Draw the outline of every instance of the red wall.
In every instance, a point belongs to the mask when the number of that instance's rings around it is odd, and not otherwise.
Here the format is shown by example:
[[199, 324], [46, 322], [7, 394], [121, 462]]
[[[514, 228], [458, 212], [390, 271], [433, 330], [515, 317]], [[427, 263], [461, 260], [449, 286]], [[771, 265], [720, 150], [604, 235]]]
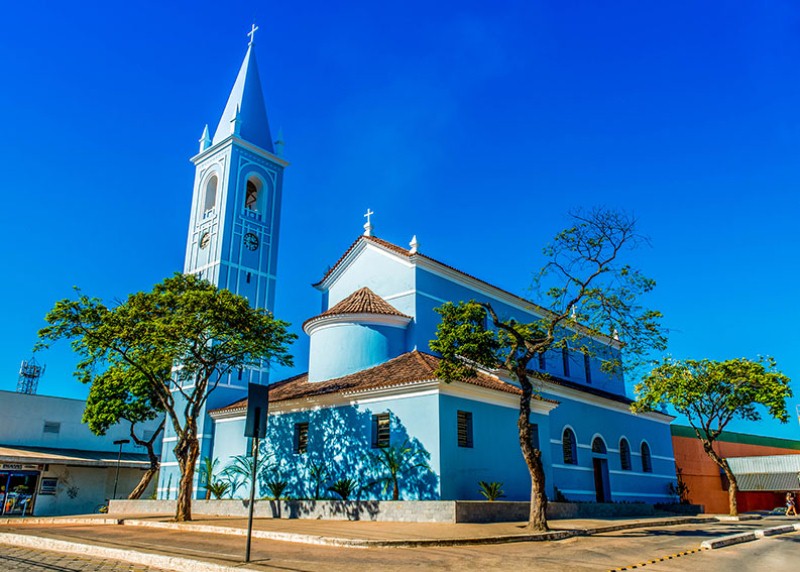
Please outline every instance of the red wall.
[[[719, 468], [706, 454], [699, 439], [672, 435], [676, 466], [682, 470], [682, 478], [689, 489], [689, 499], [691, 503], [705, 505], [705, 513], [724, 514], [729, 513], [728, 491], [723, 486]], [[714, 449], [723, 457], [761, 456], [791, 454], [798, 454], [798, 450], [758, 445], [717, 441]], [[760, 492], [740, 492], [737, 497], [738, 508], [740, 512], [759, 510], [770, 510], [784, 505], [785, 493], [772, 493]]]

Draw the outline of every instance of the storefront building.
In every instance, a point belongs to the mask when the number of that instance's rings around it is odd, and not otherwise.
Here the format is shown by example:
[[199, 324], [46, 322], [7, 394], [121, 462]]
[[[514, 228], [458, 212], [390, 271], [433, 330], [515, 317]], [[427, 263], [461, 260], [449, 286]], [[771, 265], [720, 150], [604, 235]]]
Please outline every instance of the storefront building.
[[[105, 436], [95, 436], [81, 420], [85, 404], [82, 400], [0, 391], [0, 517], [65, 515], [98, 512], [111, 497], [125, 498], [136, 485], [149, 464], [144, 450], [128, 442], [118, 446], [115, 441], [130, 440], [128, 424], [113, 426]], [[158, 421], [145, 423], [140, 429], [145, 437], [157, 428]]]

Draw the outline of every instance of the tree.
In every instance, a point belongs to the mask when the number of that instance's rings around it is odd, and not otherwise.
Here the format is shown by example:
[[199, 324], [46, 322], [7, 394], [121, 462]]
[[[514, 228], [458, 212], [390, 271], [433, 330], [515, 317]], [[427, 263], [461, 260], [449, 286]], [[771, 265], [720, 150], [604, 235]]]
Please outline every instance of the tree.
[[131, 500], [140, 499], [160, 467], [160, 460], [154, 445], [164, 428], [165, 420], [163, 418], [148, 440], [137, 435], [136, 424], [152, 420], [164, 413], [146, 378], [129, 369], [123, 370], [107, 370], [93, 378], [82, 419], [95, 435], [105, 435], [109, 428], [123, 420], [129, 422], [129, 435], [136, 444], [145, 447], [150, 464], [137, 485], [127, 497]]
[[531, 504], [528, 527], [537, 531], [547, 531], [545, 477], [540, 451], [532, 441], [531, 402], [535, 392], [534, 382], [547, 378], [546, 374], [530, 372], [528, 366], [531, 360], [550, 349], [574, 350], [599, 358], [604, 371], [620, 372], [624, 350], [627, 368], [640, 363], [650, 351], [662, 349], [666, 346], [666, 336], [660, 325], [661, 314], [638, 305], [639, 297], [653, 289], [655, 282], [620, 260], [626, 251], [641, 244], [644, 239], [636, 232], [634, 219], [623, 213], [602, 209], [571, 212], [572, 226], [560, 232], [543, 251], [548, 261], [536, 276], [535, 284], [548, 302], [546, 307], [531, 307], [530, 311], [539, 318], [529, 322], [521, 322], [513, 317], [500, 315], [489, 301], [447, 303], [436, 309], [442, 318], [430, 348], [443, 356], [435, 374], [445, 382], [459, 381], [475, 376], [479, 367], [493, 369], [501, 367], [520, 384], [521, 393], [517, 426], [521, 451], [531, 477]]
[[729, 507], [731, 517], [738, 514], [737, 499], [738, 483], [727, 462], [714, 448], [715, 442], [728, 424], [736, 418], [755, 422], [761, 419], [760, 406], [766, 408], [770, 416], [784, 423], [789, 419], [786, 402], [792, 395], [789, 378], [778, 371], [774, 358], [767, 357], [753, 361], [743, 358], [732, 359], [725, 361], [701, 360], [677, 360], [666, 358], [634, 388], [638, 398], [632, 407], [635, 411], [646, 411], [669, 405], [686, 417], [707, 454], [722, 470], [728, 479]]
[[93, 384], [99, 376], [110, 375], [123, 380], [127, 374], [143, 379], [174, 430], [176, 442], [173, 450], [179, 467], [180, 477], [176, 514], [176, 521], [191, 520], [191, 501], [195, 467], [199, 456], [198, 417], [203, 414], [206, 401], [224, 375], [239, 369], [261, 367], [267, 360], [283, 365], [293, 364], [286, 347], [297, 337], [287, 332], [288, 323], [275, 319], [267, 310], [250, 307], [246, 299], [191, 275], [176, 274], [154, 286], [153, 291], [133, 294], [110, 309], [97, 299], [79, 293], [76, 300], [65, 299], [58, 302], [45, 318], [49, 325], [39, 331], [40, 347], [45, 347], [59, 339], [70, 339], [73, 349], [81, 358], [74, 373], [79, 380]]

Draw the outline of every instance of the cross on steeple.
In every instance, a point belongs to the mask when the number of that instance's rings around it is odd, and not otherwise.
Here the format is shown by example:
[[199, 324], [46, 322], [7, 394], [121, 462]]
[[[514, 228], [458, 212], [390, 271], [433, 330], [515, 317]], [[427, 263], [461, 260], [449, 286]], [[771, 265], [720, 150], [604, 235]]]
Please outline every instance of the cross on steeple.
[[364, 227], [364, 236], [372, 236], [372, 232], [373, 226], [371, 223], [371, 215], [376, 214], [368, 208], [367, 212], [363, 216], [368, 219]]
[[254, 37], [255, 33], [259, 28], [253, 22], [252, 26], [251, 31], [246, 34], [250, 37], [250, 40], [248, 45], [253, 45], [254, 43]]

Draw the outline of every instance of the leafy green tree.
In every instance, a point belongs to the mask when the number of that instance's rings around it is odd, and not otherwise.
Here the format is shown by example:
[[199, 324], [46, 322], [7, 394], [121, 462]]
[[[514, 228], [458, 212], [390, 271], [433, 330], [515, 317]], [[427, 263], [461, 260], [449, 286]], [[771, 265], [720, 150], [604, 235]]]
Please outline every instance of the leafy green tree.
[[568, 229], [561, 231], [543, 251], [549, 262], [537, 274], [535, 283], [547, 301], [547, 307], [530, 307], [538, 319], [524, 323], [510, 316], [501, 316], [488, 301], [447, 303], [436, 309], [442, 318], [430, 348], [443, 356], [436, 372], [438, 378], [446, 382], [460, 381], [476, 375], [478, 368], [502, 368], [519, 383], [521, 390], [518, 423], [520, 448], [531, 477], [531, 505], [528, 528], [538, 531], [547, 531], [545, 477], [540, 451], [532, 441], [531, 402], [536, 390], [534, 383], [548, 375], [529, 371], [529, 363], [540, 354], [553, 349], [569, 349], [597, 357], [605, 371], [620, 371], [624, 352], [626, 368], [640, 364], [650, 351], [662, 349], [666, 346], [665, 332], [660, 325], [661, 313], [639, 306], [639, 297], [653, 289], [656, 283], [622, 261], [624, 253], [644, 240], [635, 230], [635, 220], [623, 213], [601, 209], [587, 212], [577, 211], [571, 214], [574, 223]]
[[113, 307], [107, 307], [99, 299], [87, 297], [79, 292], [76, 300], [67, 299], [57, 302], [45, 318], [49, 325], [39, 331], [39, 349], [61, 339], [68, 339], [80, 359], [75, 374], [80, 381], [93, 384], [98, 376], [109, 375], [121, 380], [134, 371], [133, 380], [145, 380], [155, 402], [164, 411], [176, 437], [174, 451], [180, 473], [176, 513], [176, 521], [191, 520], [191, 502], [195, 468], [199, 456], [198, 421], [209, 395], [225, 375], [241, 368], [261, 367], [268, 360], [283, 365], [292, 365], [286, 348], [297, 337], [287, 332], [287, 323], [275, 319], [267, 310], [251, 308], [246, 299], [191, 275], [176, 274], [154, 286], [152, 291], [133, 294]]
[[766, 408], [770, 416], [784, 423], [789, 419], [786, 402], [792, 395], [789, 378], [777, 370], [777, 364], [773, 358], [767, 357], [756, 361], [740, 358], [723, 361], [705, 360], [677, 360], [666, 358], [634, 388], [638, 398], [632, 407], [635, 411], [649, 411], [669, 404], [679, 413], [685, 416], [701, 442], [706, 453], [724, 472], [729, 482], [729, 504], [730, 516], [738, 515], [737, 499], [738, 483], [727, 462], [714, 448], [714, 444], [727, 425], [734, 419], [757, 421], [761, 419], [760, 407]]
[[386, 491], [391, 485], [393, 501], [399, 500], [399, 482], [400, 476], [419, 468], [429, 468], [428, 461], [430, 454], [423, 449], [413, 446], [407, 439], [402, 445], [378, 448], [376, 452], [370, 454], [375, 464], [384, 472], [384, 476], [377, 479], [375, 483], [383, 483]]
[[123, 370], [108, 370], [93, 378], [82, 419], [95, 435], [105, 435], [109, 428], [123, 421], [128, 422], [130, 438], [138, 445], [144, 447], [148, 455], [149, 465], [136, 487], [129, 494], [128, 499], [135, 500], [141, 497], [160, 468], [160, 458], [155, 449], [155, 444], [164, 428], [165, 420], [163, 419], [149, 438], [139, 434], [136, 425], [163, 415], [163, 411], [146, 378], [129, 369]]

